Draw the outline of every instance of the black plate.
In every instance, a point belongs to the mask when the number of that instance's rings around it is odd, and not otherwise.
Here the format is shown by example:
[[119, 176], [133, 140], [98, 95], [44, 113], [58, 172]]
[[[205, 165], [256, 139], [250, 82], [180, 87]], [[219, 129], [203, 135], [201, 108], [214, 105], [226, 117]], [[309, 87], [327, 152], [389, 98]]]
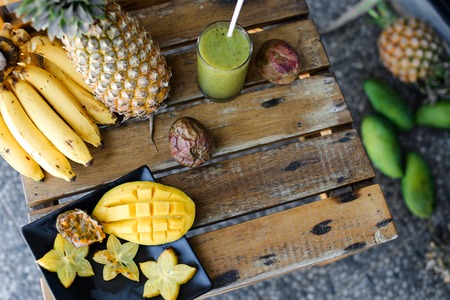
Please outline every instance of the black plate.
[[[48, 271], [39, 267], [56, 299], [72, 300], [87, 299], [125, 299], [129, 300], [138, 299], [143, 299], [143, 293], [144, 285], [147, 279], [140, 270], [139, 282], [132, 281], [120, 275], [110, 281], [104, 281], [102, 275], [103, 266], [93, 261], [92, 256], [97, 250], [106, 249], [107, 238], [101, 243], [95, 243], [91, 245], [87, 259], [91, 262], [95, 275], [91, 277], [83, 278], [78, 276], [69, 288], [64, 288], [57, 277], [56, 273]], [[56, 219], [59, 214], [70, 209], [79, 208], [91, 213], [98, 201], [106, 191], [122, 183], [133, 181], [156, 181], [147, 166], [143, 166], [126, 175], [59, 209], [21, 228], [22, 235], [36, 260], [42, 257], [53, 248], [53, 244], [57, 234], [55, 226]], [[183, 237], [177, 241], [157, 246], [140, 246], [134, 261], [138, 263], [157, 259], [164, 249], [172, 247], [178, 256], [179, 262], [198, 268], [196, 274], [188, 283], [181, 285], [178, 299], [193, 299], [209, 291], [212, 287], [212, 283], [189, 244], [187, 238]], [[151, 299], [163, 299], [160, 296]]]

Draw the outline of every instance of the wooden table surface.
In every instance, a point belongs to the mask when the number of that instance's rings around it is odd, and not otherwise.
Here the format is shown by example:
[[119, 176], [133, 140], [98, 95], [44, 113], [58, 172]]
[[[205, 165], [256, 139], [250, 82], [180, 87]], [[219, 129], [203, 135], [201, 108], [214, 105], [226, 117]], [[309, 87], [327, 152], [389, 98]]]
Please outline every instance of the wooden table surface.
[[[196, 220], [192, 231], [188, 233], [188, 240], [213, 282], [214, 288], [205, 297], [221, 293], [305, 267], [341, 258], [361, 250], [395, 239], [397, 235], [396, 228], [379, 185], [372, 182], [375, 174], [357, 132], [352, 126], [352, 117], [334, 76], [329, 70], [330, 64], [314, 23], [308, 16], [308, 9], [304, 0], [248, 1], [244, 4], [238, 22], [250, 32], [255, 54], [264, 41], [274, 38], [285, 39], [296, 49], [302, 60], [302, 69], [300, 77], [290, 85], [273, 85], [264, 80], [257, 70], [253, 56], [243, 92], [237, 99], [227, 103], [213, 103], [203, 98], [196, 84], [196, 38], [204, 27], [214, 21], [231, 19], [235, 1], [118, 1], [131, 14], [137, 17], [160, 45], [172, 71], [170, 98], [166, 101], [167, 107], [158, 111], [154, 119], [154, 146], [151, 142], [148, 121], [128, 121], [117, 127], [101, 128], [105, 145], [103, 149], [91, 149], [95, 165], [88, 167], [73, 165], [78, 180], [72, 184], [49, 176], [45, 182], [37, 183], [24, 178], [23, 183], [27, 204], [32, 208], [31, 219], [35, 219], [63, 205], [62, 200], [70, 196], [76, 197], [113, 180], [143, 165], [149, 166], [158, 182], [181, 189], [195, 201], [197, 210]], [[213, 159], [205, 165], [192, 169], [182, 168], [171, 157], [168, 146], [168, 130], [173, 121], [182, 116], [191, 116], [200, 121], [212, 134], [217, 145]]]

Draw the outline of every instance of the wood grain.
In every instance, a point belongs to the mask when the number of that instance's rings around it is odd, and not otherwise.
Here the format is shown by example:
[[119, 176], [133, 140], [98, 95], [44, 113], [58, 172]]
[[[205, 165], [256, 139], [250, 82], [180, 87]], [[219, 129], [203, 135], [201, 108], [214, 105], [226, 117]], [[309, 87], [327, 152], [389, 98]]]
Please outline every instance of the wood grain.
[[162, 3], [168, 2], [170, 0], [115, 0], [122, 8], [123, 10], [127, 11], [131, 11], [140, 9], [148, 7], [155, 6]]
[[[236, 2], [219, 0], [207, 1], [176, 0], [130, 12], [130, 14], [137, 17], [143, 26], [159, 44], [163, 48], [183, 43], [194, 41], [204, 27], [213, 22], [221, 20], [231, 20]], [[306, 17], [309, 12], [305, 1], [281, 1], [259, 0], [257, 1], [247, 1], [240, 12], [238, 23], [245, 28], [250, 28], [259, 27], [276, 23], [280, 21]]]
[[[196, 219], [194, 227], [200, 227], [263, 210], [322, 193], [337, 188], [350, 185], [356, 182], [372, 178], [375, 176], [360, 140], [355, 130], [349, 130], [334, 134], [315, 138], [300, 142], [293, 140], [285, 146], [243, 155], [199, 168], [168, 175], [157, 179], [158, 182], [181, 189], [196, 202]], [[33, 218], [37, 218], [51, 210], [46, 209], [41, 213], [38, 209], [34, 211]], [[60, 206], [53, 206], [52, 211]]]
[[204, 297], [213, 295], [250, 284], [331, 259], [359, 251], [396, 238], [397, 234], [395, 226], [379, 185], [373, 185], [362, 189], [339, 196], [322, 200], [309, 204], [196, 236], [189, 239], [191, 245], [214, 284], [213, 290]]
[[364, 149], [355, 129], [299, 142], [295, 142], [284, 146], [234, 158], [198, 169], [190, 170], [159, 178], [158, 182], [181, 189], [196, 202], [196, 219], [194, 227], [203, 226], [266, 209], [293, 201], [322, 193], [329, 190], [352, 184], [375, 176], [370, 163], [366, 156]]

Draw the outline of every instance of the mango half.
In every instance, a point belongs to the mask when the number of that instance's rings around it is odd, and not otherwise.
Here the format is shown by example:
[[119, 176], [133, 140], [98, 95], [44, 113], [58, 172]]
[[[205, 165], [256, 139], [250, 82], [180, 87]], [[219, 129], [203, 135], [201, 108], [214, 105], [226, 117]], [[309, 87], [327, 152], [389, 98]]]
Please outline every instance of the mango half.
[[136, 181], [122, 184], [113, 188], [104, 194], [94, 209], [92, 214], [101, 224], [105, 233], [114, 235], [124, 240], [144, 245], [158, 245], [175, 241], [183, 236], [192, 227], [195, 217], [195, 204], [185, 193], [175, 188], [154, 182], [144, 181]]

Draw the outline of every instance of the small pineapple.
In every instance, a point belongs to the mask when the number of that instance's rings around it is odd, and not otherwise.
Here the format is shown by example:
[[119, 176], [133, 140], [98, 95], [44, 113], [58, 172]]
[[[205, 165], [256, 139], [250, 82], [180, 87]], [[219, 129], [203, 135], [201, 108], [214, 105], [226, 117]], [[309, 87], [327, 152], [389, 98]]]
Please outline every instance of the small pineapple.
[[168, 96], [171, 73], [161, 52], [158, 45], [154, 43], [150, 35], [143, 27], [138, 24], [137, 20], [121, 10], [120, 6], [110, 0], [96, 0], [86, 1], [64, 0], [57, 1], [37, 0], [24, 0], [15, 11], [24, 21], [32, 21], [32, 26], [39, 30], [47, 30], [50, 38], [56, 37], [61, 39], [70, 58], [74, 63], [86, 82], [92, 88], [97, 99], [101, 100], [113, 111], [123, 115], [125, 120], [131, 117], [146, 118], [158, 109], [161, 104]]
[[378, 46], [380, 58], [383, 64], [397, 77], [401, 80], [408, 83], [414, 83], [419, 81], [428, 79], [433, 66], [439, 62], [443, 52], [442, 42], [432, 28], [423, 21], [415, 18], [402, 18], [397, 20], [382, 31], [378, 41]]
[[378, 47], [380, 59], [386, 68], [397, 78], [406, 83], [415, 84], [426, 97], [426, 101], [433, 103], [440, 99], [450, 99], [449, 94], [450, 70], [449, 66], [450, 60], [447, 45], [440, 37], [433, 28], [424, 21], [413, 17], [409, 17], [401, 18], [394, 12], [386, 1], [380, 0], [373, 9], [367, 11], [383, 29], [378, 41]]

